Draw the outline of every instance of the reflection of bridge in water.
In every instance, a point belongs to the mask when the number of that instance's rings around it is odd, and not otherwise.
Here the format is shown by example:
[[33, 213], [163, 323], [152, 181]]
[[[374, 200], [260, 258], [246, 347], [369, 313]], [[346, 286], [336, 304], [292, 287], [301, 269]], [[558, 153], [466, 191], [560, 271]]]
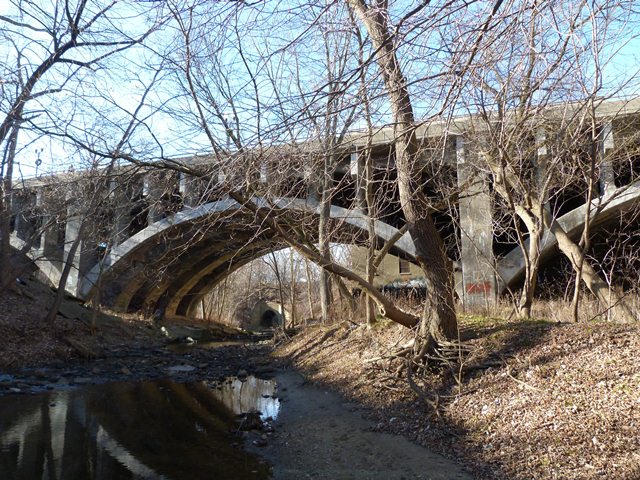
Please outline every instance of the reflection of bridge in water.
[[[0, 398], [0, 478], [32, 480], [37, 479], [92, 479], [96, 480], [131, 479], [219, 479], [267, 478], [268, 466], [233, 445], [239, 439], [228, 432], [238, 429], [233, 414], [222, 402], [234, 398], [231, 394], [223, 399], [217, 390], [208, 388], [205, 384], [178, 384], [166, 381], [144, 383], [112, 384], [39, 395]], [[265, 394], [273, 394], [273, 385], [268, 390], [245, 388], [243, 407], [251, 407]]]
[[[120, 311], [162, 311], [169, 315], [195, 315], [201, 299], [216, 283], [244, 264], [272, 250], [283, 247], [284, 243], [250, 214], [210, 185], [215, 179], [222, 188], [230, 177], [209, 161], [200, 159], [213, 172], [206, 178], [195, 178], [173, 172], [144, 172], [137, 169], [127, 176], [114, 176], [109, 197], [92, 220], [91, 233], [82, 238], [81, 247], [73, 259], [74, 268], [66, 285], [69, 292], [88, 300], [100, 286], [100, 302]], [[435, 214], [436, 220], [446, 238], [448, 253], [460, 268], [459, 295], [465, 303], [486, 302], [508, 287], [516, 286], [524, 271], [524, 256], [515, 242], [495, 235], [496, 219], [492, 214], [491, 184], [481, 176], [470, 182], [477, 173], [472, 171], [463, 120], [443, 136], [442, 127], [437, 125], [417, 129], [425, 150], [433, 137], [442, 140], [442, 162], [440, 176], [466, 189], [454, 210]], [[331, 216], [335, 241], [358, 242], [366, 237], [368, 218], [362, 214], [359, 181], [362, 175], [361, 157], [346, 150], [336, 163], [333, 180]], [[640, 172], [640, 162], [633, 156], [624, 166], [601, 162], [599, 196], [596, 200], [592, 226], [602, 226], [633, 208], [640, 193], [639, 185], [631, 184]], [[77, 238], [82, 219], [77, 206], [86, 199], [76, 198], [52, 226], [37, 234], [31, 253], [41, 271], [54, 283], [59, 279], [63, 260], [68, 256], [71, 243]], [[317, 200], [317, 176], [303, 167], [290, 172], [292, 188], [279, 188], [289, 196], [253, 198], [258, 207], [274, 207], [290, 213], [313, 234], [320, 210]], [[383, 129], [373, 139], [373, 152], [379, 175], [386, 175], [378, 193], [388, 199], [375, 222], [375, 234], [380, 245], [396, 235], [403, 222], [394, 190], [391, 138], [389, 131]], [[14, 218], [13, 246], [20, 248], [53, 213], [46, 200], [52, 187], [45, 179], [29, 182], [12, 203]], [[637, 147], [635, 126], [639, 101], [604, 104], [601, 110], [601, 133], [597, 149], [604, 159], [615, 150], [618, 139], [628, 150], [631, 143]], [[566, 231], [578, 236], [584, 223], [584, 202], [570, 187], [556, 199], [553, 211]], [[415, 251], [409, 234], [403, 234], [390, 252], [410, 261]], [[255, 179], [257, 192], [266, 184], [271, 188], [283, 178], [271, 179], [269, 165], [260, 165]], [[547, 236], [543, 243], [543, 259], [555, 255], [554, 238]], [[363, 138], [354, 137], [348, 149], [355, 151], [365, 143]], [[431, 184], [425, 172], [424, 184], [427, 191]]]

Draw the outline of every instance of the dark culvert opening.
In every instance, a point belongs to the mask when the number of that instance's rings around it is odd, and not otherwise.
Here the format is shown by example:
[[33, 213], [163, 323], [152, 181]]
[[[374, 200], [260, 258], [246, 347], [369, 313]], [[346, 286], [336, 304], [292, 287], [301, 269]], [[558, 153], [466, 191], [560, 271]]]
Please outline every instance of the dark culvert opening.
[[263, 313], [261, 317], [260, 324], [263, 327], [269, 328], [274, 327], [278, 325], [278, 314], [272, 310], [268, 310]]

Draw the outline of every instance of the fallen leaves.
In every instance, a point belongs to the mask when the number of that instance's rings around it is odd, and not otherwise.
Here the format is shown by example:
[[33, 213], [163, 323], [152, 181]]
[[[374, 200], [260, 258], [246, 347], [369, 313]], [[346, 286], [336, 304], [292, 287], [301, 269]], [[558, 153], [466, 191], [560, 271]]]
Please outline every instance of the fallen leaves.
[[631, 325], [592, 324], [581, 325], [504, 322], [495, 321], [492, 326], [472, 325], [462, 332], [472, 340], [473, 349], [464, 361], [469, 367], [459, 386], [450, 374], [435, 374], [422, 378], [422, 388], [435, 390], [440, 396], [440, 420], [431, 417], [418, 402], [403, 379], [390, 379], [390, 367], [381, 362], [362, 362], [367, 358], [384, 357], [389, 345], [397, 344], [403, 330], [392, 328], [367, 333], [375, 339], [363, 340], [360, 332], [326, 348], [319, 342], [308, 348], [313, 339], [322, 337], [320, 332], [306, 332], [280, 350], [279, 354], [291, 358], [316, 380], [340, 389], [344, 394], [369, 406], [383, 429], [402, 434], [445, 454], [454, 454], [468, 465], [478, 478], [539, 479], [605, 479], [638, 480], [640, 474], [640, 327]]

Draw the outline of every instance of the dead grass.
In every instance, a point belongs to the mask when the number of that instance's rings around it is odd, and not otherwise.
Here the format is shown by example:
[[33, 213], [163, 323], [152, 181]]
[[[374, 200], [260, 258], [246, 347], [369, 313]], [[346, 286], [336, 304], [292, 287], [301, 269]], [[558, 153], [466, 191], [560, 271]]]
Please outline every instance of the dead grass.
[[639, 479], [640, 472], [640, 326], [598, 323], [562, 324], [540, 321], [508, 321], [470, 315], [461, 320], [461, 339], [472, 348], [459, 370], [433, 373], [417, 379], [424, 390], [438, 400], [438, 414], [413, 393], [405, 380], [394, 375], [396, 365], [388, 360], [369, 362], [370, 358], [383, 357], [394, 347], [410, 339], [404, 328], [392, 326], [381, 329], [335, 327], [331, 329], [309, 329], [279, 349], [277, 355], [289, 359], [314, 380], [327, 384], [371, 408], [382, 429], [404, 434], [424, 445], [465, 462], [478, 478], [537, 479]]

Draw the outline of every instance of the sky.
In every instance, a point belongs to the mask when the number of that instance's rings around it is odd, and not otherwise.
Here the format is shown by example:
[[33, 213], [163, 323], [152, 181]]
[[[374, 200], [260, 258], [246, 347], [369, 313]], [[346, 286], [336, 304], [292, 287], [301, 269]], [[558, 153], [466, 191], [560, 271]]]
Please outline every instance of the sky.
[[[205, 64], [195, 80], [204, 88], [228, 90], [228, 99], [217, 97], [217, 107], [231, 119], [229, 100], [237, 106], [241, 133], [249, 141], [256, 141], [259, 131], [266, 141], [280, 141], [303, 134], [302, 126], [297, 133], [279, 129], [287, 115], [294, 114], [313, 98], [299, 95], [300, 91], [310, 92], [326, 83], [322, 44], [309, 34], [315, 13], [323, 7], [314, 3], [315, 11], [302, 9], [289, 11], [293, 1], [269, 2], [237, 17], [230, 8], [210, 9], [211, 25], [219, 24], [213, 32], [206, 23], [198, 40], [194, 60], [210, 54], [218, 60], [217, 64]], [[210, 147], [200, 127], [193, 102], [181, 95], [174, 64], [159, 61], [161, 54], [184, 64], [184, 56], [175, 42], [176, 29], [174, 25], [153, 34], [147, 41], [148, 49], [136, 48], [122, 54], [105, 68], [79, 76], [78, 81], [65, 84], [66, 92], [44, 97], [30, 105], [37, 122], [75, 125], [74, 135], [86, 134], [86, 139], [104, 150], [113, 145], [153, 79], [153, 69], [158, 70], [156, 87], [146, 97], [148, 104], [138, 114], [146, 120], [136, 131], [136, 143], [130, 147], [141, 156], [158, 154], [160, 143], [164, 156], [180, 156], [206, 152]], [[89, 160], [73, 148], [48, 135], [25, 131], [21, 135], [17, 166], [14, 175], [28, 177], [44, 173], [82, 167]], [[604, 68], [604, 84], [618, 95], [634, 96], [638, 94], [637, 86], [640, 46], [638, 37], [608, 46], [604, 56], [616, 54]], [[413, 45], [423, 40], [423, 47], [436, 44], [439, 39], [413, 37], [409, 33], [410, 44], [401, 51], [401, 59], [410, 81], [425, 74], [427, 67], [421, 51]], [[141, 32], [144, 25], [134, 2], [119, 2], [117, 23], [132, 34]], [[430, 90], [419, 87], [428, 83], [416, 83], [411, 86], [418, 118], [431, 113]], [[629, 37], [640, 32], [636, 27], [637, 18], [631, 17], [612, 26]], [[42, 79], [53, 87], [61, 85], [67, 66]], [[213, 133], [224, 146], [225, 132], [219, 121], [211, 121]], [[11, 67], [12, 62], [6, 60], [10, 50], [7, 42], [0, 42], [0, 61]], [[15, 15], [15, 8], [9, 1], [1, 1], [0, 15]], [[324, 27], [327, 38], [345, 26], [329, 21]], [[315, 106], [306, 104], [320, 113], [327, 106], [325, 97], [317, 97]], [[31, 58], [42, 57], [42, 50], [32, 46], [24, 53]], [[265, 109], [258, 115], [254, 108], [256, 92]], [[294, 39], [300, 42], [296, 49], [287, 52], [282, 48]], [[293, 83], [294, 74], [303, 70], [302, 86]], [[275, 88], [286, 102], [286, 109], [279, 109]], [[383, 101], [379, 101], [383, 109], [378, 119], [382, 123], [388, 118]], [[256, 85], [246, 76], [247, 68], [256, 74]], [[411, 2], [400, 2], [400, 10], [406, 11]], [[45, 39], [47, 35], [33, 34], [35, 40]], [[36, 161], [39, 157], [42, 162], [36, 173]], [[223, 75], [212, 75], [211, 67]], [[269, 52], [269, 61], [264, 60], [264, 52]], [[88, 52], [74, 58], [88, 58]], [[227, 84], [215, 84], [223, 77]], [[42, 5], [51, 5], [50, 1], [42, 0]], [[301, 126], [309, 123], [298, 118]], [[632, 83], [619, 86], [630, 78]], [[365, 126], [361, 120], [354, 127]], [[148, 3], [138, 8], [154, 6]]]

